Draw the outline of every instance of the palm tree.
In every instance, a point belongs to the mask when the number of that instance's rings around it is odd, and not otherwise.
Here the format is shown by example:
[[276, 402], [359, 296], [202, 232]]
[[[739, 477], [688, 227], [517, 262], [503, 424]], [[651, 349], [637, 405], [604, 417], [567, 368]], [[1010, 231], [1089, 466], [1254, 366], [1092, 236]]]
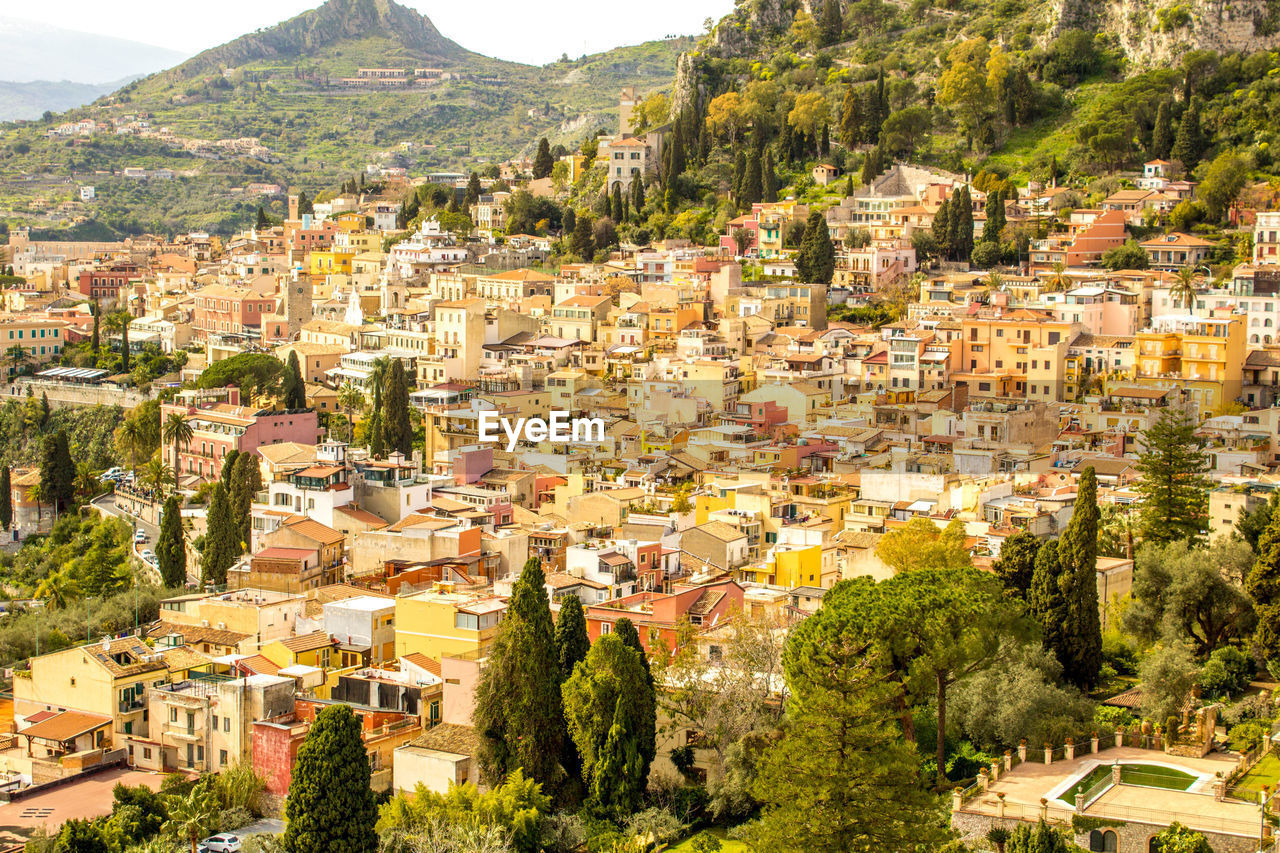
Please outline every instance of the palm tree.
[[29, 360], [29, 354], [25, 348], [16, 344], [11, 346], [6, 350], [5, 357], [10, 361], [11, 367], [11, 375], [18, 373], [23, 364]]
[[41, 504], [46, 498], [44, 487], [40, 483], [32, 484], [27, 490], [26, 495], [27, 500], [32, 501], [36, 504], [37, 510], [37, 523], [41, 522]]
[[132, 418], [126, 418], [120, 427], [117, 436], [117, 441], [129, 456], [132, 471], [136, 479], [137, 459], [138, 449], [144, 444], [145, 438], [143, 427], [140, 421]]
[[217, 812], [217, 804], [215, 796], [202, 785], [198, 783], [186, 796], [172, 795], [168, 797], [168, 818], [163, 825], [163, 830], [189, 842], [192, 853], [196, 853], [198, 839], [213, 827]]
[[338, 403], [345, 413], [348, 427], [347, 436], [348, 441], [353, 441], [353, 426], [352, 413], [357, 409], [362, 408], [365, 402], [365, 397], [362, 391], [350, 381], [345, 381], [339, 389]]
[[997, 853], [1004, 853], [1007, 843], [1011, 837], [1011, 832], [1005, 827], [993, 827], [986, 833], [985, 837], [995, 848]]
[[151, 489], [156, 496], [162, 496], [166, 485], [176, 485], [175, 473], [166, 465], [162, 459], [157, 456], [149, 459], [142, 471], [140, 482]]
[[1046, 288], [1051, 291], [1062, 291], [1070, 288], [1073, 281], [1070, 275], [1066, 274], [1066, 266], [1061, 262], [1055, 262], [1052, 266], [1051, 272], [1045, 279]]
[[35, 596], [44, 601], [49, 609], [63, 609], [67, 604], [77, 593], [77, 584], [66, 569], [52, 572], [45, 578], [36, 589]]
[[76, 463], [76, 473], [74, 479], [74, 488], [77, 496], [86, 499], [94, 495], [100, 487], [101, 483], [98, 475], [102, 472], [95, 471], [89, 462], [83, 460]]
[[180, 445], [184, 446], [189, 444], [193, 437], [193, 428], [187, 415], [179, 412], [170, 413], [163, 426], [163, 437], [165, 441], [172, 443], [173, 447], [172, 465], [175, 477], [179, 475], [179, 451]]
[[1196, 272], [1193, 268], [1184, 266], [1177, 271], [1176, 276], [1177, 281], [1171, 286], [1170, 296], [1174, 304], [1184, 308], [1190, 313], [1193, 309], [1197, 294], [1196, 281]]

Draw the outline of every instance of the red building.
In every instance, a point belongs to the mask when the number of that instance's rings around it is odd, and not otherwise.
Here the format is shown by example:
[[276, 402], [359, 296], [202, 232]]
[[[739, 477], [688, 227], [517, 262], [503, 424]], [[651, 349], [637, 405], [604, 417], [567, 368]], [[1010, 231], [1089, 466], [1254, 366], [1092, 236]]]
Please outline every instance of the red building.
[[176, 466], [173, 443], [165, 442], [164, 458], [178, 473], [179, 482], [189, 477], [201, 480], [218, 477], [226, 452], [235, 449], [240, 453], [253, 452], [265, 445], [293, 442], [312, 446], [323, 442], [324, 434], [318, 425], [317, 413], [312, 409], [279, 411], [268, 409], [257, 409], [238, 405], [238, 389], [229, 389], [228, 401], [206, 401], [199, 404], [180, 398], [175, 402], [161, 404], [162, 424], [172, 413], [180, 413], [186, 416], [193, 432], [192, 439], [179, 447]]
[[231, 334], [259, 336], [266, 318], [272, 317], [276, 310], [275, 296], [265, 296], [248, 288], [219, 285], [211, 285], [196, 292], [194, 296], [193, 325], [197, 337], [205, 338], [212, 334]]
[[143, 279], [143, 273], [137, 264], [126, 262], [119, 262], [106, 267], [80, 271], [77, 281], [77, 290], [83, 295], [92, 299], [118, 299], [122, 289]]
[[660, 642], [673, 651], [678, 645], [677, 628], [681, 619], [687, 617], [695, 628], [709, 627], [728, 618], [732, 611], [743, 606], [743, 589], [735, 581], [728, 580], [699, 586], [676, 585], [671, 593], [643, 592], [599, 604], [588, 604], [585, 609], [589, 637], [593, 642], [604, 634], [612, 633], [614, 621], [625, 616], [634, 623], [646, 651], [652, 652]]

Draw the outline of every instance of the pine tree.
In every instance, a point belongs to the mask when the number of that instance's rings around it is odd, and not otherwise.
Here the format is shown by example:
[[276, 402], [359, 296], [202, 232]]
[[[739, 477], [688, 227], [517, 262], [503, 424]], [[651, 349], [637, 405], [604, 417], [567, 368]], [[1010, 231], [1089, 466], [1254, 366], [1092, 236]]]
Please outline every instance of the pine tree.
[[167, 588], [175, 588], [183, 586], [186, 582], [186, 556], [185, 541], [180, 510], [180, 500], [175, 496], [170, 494], [163, 506], [160, 528], [155, 548], [160, 573], [163, 585]]
[[820, 211], [814, 210], [809, 215], [800, 248], [795, 257], [796, 270], [800, 281], [807, 283], [830, 283], [834, 275], [835, 253], [825, 218]]
[[1267, 662], [1280, 661], [1280, 505], [1276, 506], [1268, 525], [1259, 536], [1256, 561], [1245, 580], [1245, 589], [1252, 600], [1257, 619], [1257, 626], [1254, 638], [1256, 647]]
[[1082, 473], [1071, 520], [1059, 542], [1058, 555], [1062, 573], [1059, 584], [1064, 593], [1067, 621], [1064, 627], [1063, 678], [1084, 690], [1096, 685], [1102, 661], [1102, 644], [1097, 583], [1097, 535], [1100, 513], [1097, 501], [1097, 482], [1094, 468], [1090, 465]]
[[408, 381], [401, 359], [394, 359], [387, 373], [383, 395], [382, 433], [386, 448], [390, 452], [399, 452], [407, 458], [412, 454], [412, 445], [413, 433], [410, 415]]
[[371, 775], [368, 757], [362, 737], [360, 720], [347, 705], [339, 703], [326, 707], [318, 713], [297, 753], [285, 807], [286, 826], [282, 846], [289, 853], [374, 853], [379, 839], [375, 831], [378, 813], [370, 781]]
[[239, 556], [239, 527], [232, 515], [231, 502], [226, 488], [220, 480], [212, 490], [207, 517], [207, 530], [201, 558], [202, 579], [205, 584], [221, 585], [226, 583], [227, 572]]
[[559, 658], [545, 585], [545, 576], [537, 557], [527, 560], [515, 585], [475, 693], [474, 724], [479, 740], [479, 759], [482, 776], [491, 786], [498, 783], [519, 767], [528, 777], [548, 787], [558, 779], [561, 748], [565, 734], [561, 701]]
[[1142, 495], [1141, 522], [1143, 542], [1163, 543], [1181, 540], [1194, 540], [1204, 535], [1208, 519], [1208, 493], [1212, 482], [1205, 476], [1209, 469], [1208, 457], [1195, 433], [1195, 426], [1185, 412], [1166, 406], [1153, 426], [1140, 435], [1139, 442], [1141, 452], [1136, 466], [1142, 477], [1133, 488]]
[[861, 174], [861, 180], [864, 185], [870, 185], [883, 170], [883, 161], [882, 163], [883, 150], [878, 146], [868, 151], [864, 156]]
[[11, 471], [7, 464], [0, 467], [0, 525], [6, 532], [10, 529], [13, 521], [11, 485]]
[[762, 200], [770, 203], [776, 202], [778, 193], [777, 178], [771, 146], [765, 148], [762, 170]]
[[1151, 150], [1154, 157], [1166, 160], [1171, 154], [1174, 138], [1171, 115], [1171, 106], [1169, 101], [1164, 101], [1159, 104], [1153, 129]]
[[585, 658], [590, 645], [584, 611], [580, 600], [575, 594], [567, 594], [560, 597], [560, 611], [555, 624], [555, 635], [561, 684], [570, 677], [576, 664]]
[[592, 645], [586, 657], [563, 687], [564, 713], [569, 732], [581, 758], [590, 806], [617, 819], [624, 817], [641, 806], [647, 779], [644, 739], [655, 722], [656, 713], [639, 654], [614, 634], [602, 636]]
[[296, 351], [290, 351], [285, 370], [282, 377], [283, 402], [286, 409], [291, 410], [300, 410], [306, 408], [306, 394], [305, 383], [301, 373], [300, 364]]
[[732, 177], [734, 198], [738, 205], [739, 209], [743, 208], [743, 200], [747, 158], [745, 153], [739, 146], [735, 157]]
[[40, 484], [46, 500], [53, 506], [56, 512], [64, 511], [69, 508], [74, 498], [75, 463], [71, 460], [68, 437], [65, 430], [60, 429], [55, 433], [45, 436], [43, 440], [40, 473]]
[[1183, 113], [1171, 151], [1173, 158], [1181, 162], [1189, 173], [1199, 163], [1206, 146], [1200, 119], [1199, 98], [1194, 98]]
[[538, 144], [532, 167], [532, 175], [535, 180], [549, 177], [554, 167], [554, 159], [551, 153], [549, 143], [546, 137], [542, 137]]
[[998, 245], [1000, 241], [1000, 236], [1006, 224], [1006, 217], [1003, 194], [997, 189], [988, 195], [987, 206], [987, 217], [983, 232], [983, 241], [993, 243]]
[[839, 0], [824, 0], [819, 26], [819, 34], [822, 46], [827, 46], [838, 43], [841, 39], [843, 34], [843, 22], [841, 14]]
[[297, 208], [299, 215], [308, 214], [314, 214], [314, 207], [313, 203], [308, 197], [305, 191], [299, 191]]
[[621, 183], [615, 182], [613, 186], [611, 195], [610, 216], [614, 222], [619, 223], [625, 221], [624, 215], [622, 194], [621, 193]]

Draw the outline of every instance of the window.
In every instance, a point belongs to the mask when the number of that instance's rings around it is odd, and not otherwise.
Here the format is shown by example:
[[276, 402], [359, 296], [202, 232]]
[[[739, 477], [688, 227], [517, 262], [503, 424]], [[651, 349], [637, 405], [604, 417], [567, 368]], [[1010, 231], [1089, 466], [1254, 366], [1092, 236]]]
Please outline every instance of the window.
[[1095, 853], [1116, 853], [1117, 849], [1117, 836], [1115, 832], [1111, 830], [1100, 831], [1098, 830], [1092, 830], [1089, 835], [1089, 850]]
[[228, 763], [228, 754], [227, 750], [219, 750], [219, 766], [226, 766]]
[[219, 720], [218, 715], [214, 714], [212, 717], [212, 728], [217, 731], [219, 724]]
[[152, 749], [148, 747], [143, 747], [143, 756], [144, 760], [149, 760], [152, 756]]
[[230, 732], [230, 721], [231, 723], [230, 717], [223, 717], [223, 728], [224, 732]]
[[611, 633], [612, 627], [611, 623], [603, 622], [601, 625], [601, 636], [606, 635]]
[[455, 614], [455, 627], [461, 629], [474, 631], [479, 629], [479, 617], [474, 614], [462, 613], [460, 612]]
[[169, 718], [170, 722], [176, 723], [178, 719], [178, 712], [176, 707], [171, 707], [169, 710]]

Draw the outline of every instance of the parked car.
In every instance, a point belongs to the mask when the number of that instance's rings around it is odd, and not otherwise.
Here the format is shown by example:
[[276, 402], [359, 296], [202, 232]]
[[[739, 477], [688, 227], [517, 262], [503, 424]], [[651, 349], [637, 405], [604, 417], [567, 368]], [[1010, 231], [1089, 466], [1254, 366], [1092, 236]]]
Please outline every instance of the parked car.
[[143, 543], [147, 542], [149, 538], [147, 533], [143, 530], [140, 529], [135, 532], [133, 539], [135, 543]]
[[112, 467], [101, 474], [99, 479], [104, 482], [109, 481], [115, 481], [122, 477], [126, 473], [124, 469], [120, 467]]
[[141, 558], [148, 563], [155, 561], [155, 553], [150, 549], [143, 549], [140, 553]]
[[218, 834], [205, 839], [202, 843], [210, 853], [240, 853], [242, 845], [240, 838], [233, 834]]

